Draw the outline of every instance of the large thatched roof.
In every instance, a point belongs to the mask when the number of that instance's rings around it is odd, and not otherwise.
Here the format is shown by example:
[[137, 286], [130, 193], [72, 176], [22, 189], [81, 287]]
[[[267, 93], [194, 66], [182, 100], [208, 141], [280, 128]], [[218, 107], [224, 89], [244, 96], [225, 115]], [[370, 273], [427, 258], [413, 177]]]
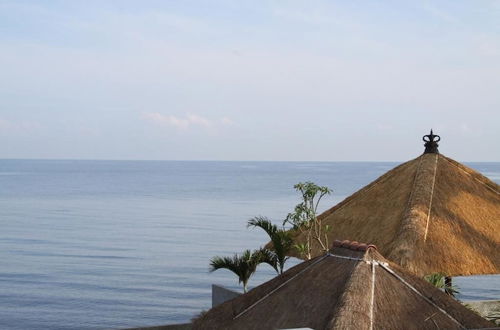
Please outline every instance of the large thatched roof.
[[350, 242], [344, 242], [335, 246], [329, 253], [302, 263], [290, 269], [283, 274], [251, 290], [247, 293], [215, 307], [193, 322], [193, 329], [278, 329], [307, 327], [318, 330], [323, 329], [446, 329], [487, 328], [493, 325], [466, 308], [457, 301], [416, 276], [410, 274], [381, 256], [373, 247]]
[[[457, 162], [438, 153], [425, 153], [419, 157], [398, 166], [327, 211], [320, 215], [324, 224], [330, 225], [332, 229], [329, 235], [330, 241], [347, 239], [372, 242], [380, 247], [380, 252], [388, 258], [414, 273], [420, 275], [441, 272], [451, 276], [500, 273], [500, 190], [498, 185], [477, 172]], [[314, 246], [313, 255], [322, 253], [318, 246]]]

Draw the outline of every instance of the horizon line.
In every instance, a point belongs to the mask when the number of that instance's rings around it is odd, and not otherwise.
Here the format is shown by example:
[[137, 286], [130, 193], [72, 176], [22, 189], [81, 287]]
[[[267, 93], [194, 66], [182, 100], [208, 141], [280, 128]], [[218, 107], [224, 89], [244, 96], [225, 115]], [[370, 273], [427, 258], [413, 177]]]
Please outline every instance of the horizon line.
[[[347, 162], [353, 163], [358, 162], [390, 163], [406, 162], [415, 158], [413, 158], [406, 160], [245, 160], [231, 159], [227, 160], [209, 159], [106, 159], [84, 158], [0, 158], [0, 161], [108, 161], [145, 162], [149, 161], [154, 162], [169, 162], [167, 161], [176, 162], [305, 162], [324, 163]], [[500, 160], [462, 160], [459, 162], [476, 163], [500, 163]]]

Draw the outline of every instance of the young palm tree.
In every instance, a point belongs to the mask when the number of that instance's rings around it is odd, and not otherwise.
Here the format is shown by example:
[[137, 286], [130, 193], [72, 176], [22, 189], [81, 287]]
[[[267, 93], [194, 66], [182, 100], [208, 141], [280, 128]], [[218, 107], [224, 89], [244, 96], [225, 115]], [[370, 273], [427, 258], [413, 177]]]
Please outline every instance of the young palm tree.
[[238, 276], [239, 283], [244, 285], [243, 286], [244, 291], [246, 294], [248, 281], [255, 272], [257, 267], [261, 263], [267, 263], [272, 265], [273, 261], [269, 253], [265, 248], [251, 252], [250, 250], [246, 250], [240, 255], [236, 254], [232, 257], [222, 257], [216, 256], [211, 259], [209, 272], [212, 272], [219, 269], [228, 269]]
[[274, 265], [270, 265], [276, 270], [279, 275], [283, 273], [285, 263], [289, 258], [287, 255], [291, 248], [293, 242], [290, 235], [287, 231], [283, 229], [279, 229], [276, 225], [272, 224], [270, 220], [265, 217], [260, 216], [252, 218], [248, 222], [247, 227], [258, 227], [264, 230], [268, 235], [273, 245], [273, 249], [267, 251], [272, 260], [274, 260]]
[[456, 286], [452, 285], [446, 281], [446, 277], [444, 274], [440, 273], [435, 273], [428, 275], [424, 276], [424, 279], [431, 284], [440, 289], [445, 290], [443, 291], [449, 295], [454, 296], [459, 293], [458, 289]]

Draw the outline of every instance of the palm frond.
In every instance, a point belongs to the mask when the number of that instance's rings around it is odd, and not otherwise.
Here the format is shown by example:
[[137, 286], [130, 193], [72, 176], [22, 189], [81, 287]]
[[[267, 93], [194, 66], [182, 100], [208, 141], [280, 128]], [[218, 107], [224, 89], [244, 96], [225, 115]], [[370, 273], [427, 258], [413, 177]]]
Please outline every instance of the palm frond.
[[444, 291], [448, 294], [453, 296], [458, 293], [459, 293], [458, 287], [451, 285], [452, 286], [447, 285], [446, 280], [446, 275], [442, 273], [435, 273], [428, 275], [424, 276], [424, 279], [431, 284], [438, 288], [443, 290]]
[[209, 271], [212, 272], [219, 269], [225, 269], [229, 270], [235, 274], [239, 277], [241, 276], [241, 270], [240, 263], [241, 263], [237, 254], [236, 254], [232, 257], [222, 257], [216, 256], [211, 259], [210, 263], [210, 267]]
[[222, 257], [216, 256], [211, 259], [209, 271], [212, 272], [219, 269], [225, 269], [229, 270], [238, 276], [239, 283], [243, 283], [244, 292], [248, 291], [247, 290], [247, 284], [250, 277], [254, 274], [259, 263], [263, 262], [267, 262], [261, 250], [249, 251], [251, 250], [245, 250], [241, 255], [235, 254], [231, 257]]
[[269, 265], [275, 269], [275, 271], [279, 273], [278, 266], [278, 259], [276, 253], [270, 250], [265, 248], [260, 248], [262, 249], [258, 250], [256, 254], [258, 259], [258, 263], [265, 263]]
[[268, 218], [261, 216], [256, 216], [248, 221], [247, 226], [248, 227], [258, 227], [264, 230], [270, 237], [274, 235], [278, 230], [277, 226], [271, 223], [271, 222]]
[[284, 264], [288, 259], [287, 255], [291, 248], [293, 243], [289, 232], [282, 229], [278, 229], [277, 225], [272, 224], [268, 218], [262, 216], [258, 216], [249, 220], [247, 226], [250, 227], [258, 227], [263, 229], [268, 235], [272, 243], [272, 247], [274, 259], [272, 263], [267, 262], [276, 270], [278, 274], [283, 272]]

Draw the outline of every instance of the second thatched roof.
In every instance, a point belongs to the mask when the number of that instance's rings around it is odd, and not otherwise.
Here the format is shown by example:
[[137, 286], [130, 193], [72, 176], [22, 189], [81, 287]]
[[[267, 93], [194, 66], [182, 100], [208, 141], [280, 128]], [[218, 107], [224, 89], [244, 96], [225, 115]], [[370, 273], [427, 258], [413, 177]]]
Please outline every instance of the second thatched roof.
[[[330, 241], [343, 239], [372, 242], [380, 247], [380, 252], [388, 258], [415, 274], [420, 276], [437, 272], [441, 272], [451, 276], [500, 273], [500, 190], [498, 185], [479, 173], [457, 162], [438, 153], [425, 153], [414, 160], [401, 164], [319, 216], [324, 224], [330, 225], [332, 229], [329, 235]], [[318, 246], [313, 247], [313, 256], [323, 253]], [[298, 235], [295, 240], [301, 241], [302, 237]]]
[[331, 329], [441, 329], [490, 328], [492, 324], [466, 308], [462, 304], [416, 276], [410, 274], [384, 258], [377, 252], [375, 247], [353, 242], [337, 242], [334, 248], [327, 253], [293, 267], [281, 275], [255, 288], [244, 294], [213, 308], [193, 322], [193, 329], [257, 329], [261, 330], [294, 328]]

